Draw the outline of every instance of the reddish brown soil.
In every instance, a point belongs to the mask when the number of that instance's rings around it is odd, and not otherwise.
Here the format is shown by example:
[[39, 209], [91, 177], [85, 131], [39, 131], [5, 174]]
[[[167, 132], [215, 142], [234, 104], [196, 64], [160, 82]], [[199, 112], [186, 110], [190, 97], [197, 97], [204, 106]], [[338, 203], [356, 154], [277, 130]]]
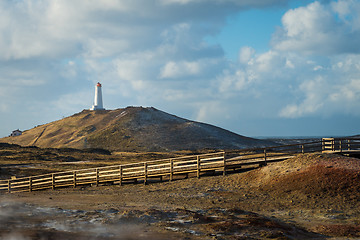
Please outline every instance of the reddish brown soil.
[[[231, 174], [224, 176], [205, 176], [198, 179], [192, 178], [170, 182], [154, 183], [147, 185], [129, 183], [123, 186], [113, 185], [96, 187], [90, 186], [74, 189], [70, 188], [17, 194], [9, 194], [1, 196], [0, 202], [11, 201], [17, 204], [26, 203], [44, 207], [81, 210], [91, 213], [99, 218], [107, 218], [98, 211], [116, 211], [115, 216], [122, 219], [126, 216], [130, 216], [132, 220], [148, 226], [146, 231], [167, 235], [171, 238], [178, 239], [310, 239], [335, 238], [342, 237], [347, 239], [360, 237], [360, 159], [328, 154], [304, 154], [281, 162], [271, 163], [264, 167]], [[71, 218], [80, 218], [75, 214]], [[108, 222], [114, 221], [108, 218]]]
[[286, 176], [281, 177], [268, 183], [266, 187], [269, 192], [280, 192], [278, 191], [291, 192], [296, 191], [300, 194], [305, 194], [309, 199], [317, 196], [336, 197], [342, 198], [347, 201], [352, 201], [356, 199], [357, 193], [360, 189], [360, 176], [359, 172], [347, 169], [343, 169], [323, 166], [321, 165], [316, 165], [303, 171]]

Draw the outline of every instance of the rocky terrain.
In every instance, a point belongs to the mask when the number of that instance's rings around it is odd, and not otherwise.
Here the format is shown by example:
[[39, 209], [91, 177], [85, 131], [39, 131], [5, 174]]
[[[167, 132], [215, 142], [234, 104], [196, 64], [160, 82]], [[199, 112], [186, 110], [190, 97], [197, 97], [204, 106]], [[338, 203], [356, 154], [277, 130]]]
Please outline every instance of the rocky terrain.
[[115, 151], [130, 151], [134, 152], [151, 151], [171, 151], [188, 150], [211, 149], [239, 149], [253, 147], [262, 147], [276, 144], [270, 141], [254, 139], [236, 134], [218, 127], [203, 123], [192, 121], [178, 117], [153, 108], [133, 107], [128, 107], [123, 109], [96, 111], [85, 110], [66, 118], [33, 128], [24, 132], [22, 136], [2, 138], [0, 142], [13, 143], [25, 146], [36, 146], [46, 148], [63, 148], [67, 147], [83, 149], [90, 148], [100, 148]]
[[[271, 163], [264, 167], [251, 166], [224, 176], [203, 176], [199, 179], [193, 178], [184, 179], [180, 176], [173, 182], [154, 182], [147, 185], [129, 183], [122, 186], [117, 185], [89, 186], [22, 193], [0, 195], [0, 239], [227, 239], [360, 239], [360, 160], [333, 154], [300, 154], [282, 162]], [[0, 153], [1, 175], [27, 174], [32, 167], [49, 171], [66, 168], [83, 168], [88, 166], [112, 164], [117, 161], [137, 161], [149, 158], [153, 159], [167, 157], [171, 154], [190, 154], [190, 152], [164, 153], [123, 153], [111, 154], [94, 150], [87, 150], [22, 148], [18, 146], [2, 146]], [[27, 162], [28, 166], [9, 166], [9, 158], [19, 159], [11, 151], [23, 152], [22, 165]]]

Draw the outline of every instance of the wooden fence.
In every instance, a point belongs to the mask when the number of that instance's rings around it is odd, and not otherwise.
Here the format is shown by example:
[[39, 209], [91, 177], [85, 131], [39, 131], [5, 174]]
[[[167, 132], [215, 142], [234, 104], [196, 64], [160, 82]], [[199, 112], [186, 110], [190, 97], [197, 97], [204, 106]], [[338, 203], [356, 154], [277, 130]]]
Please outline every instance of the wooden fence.
[[300, 153], [321, 152], [349, 152], [360, 151], [360, 138], [325, 138], [321, 140], [308, 143], [297, 144], [272, 147], [247, 149], [188, 156], [135, 163], [119, 165], [62, 172], [58, 172], [21, 178], [14, 178], [6, 180], [0, 180], [0, 192], [6, 192], [10, 193], [48, 189], [53, 189], [61, 187], [75, 187], [81, 185], [94, 184], [98, 185], [108, 182], [122, 184], [126, 181], [141, 181], [146, 185], [151, 178], [166, 178], [171, 182], [176, 175], [182, 175], [191, 173], [200, 178], [201, 174], [209, 172], [220, 171], [225, 175], [227, 171], [233, 171], [247, 165], [258, 165], [262, 166], [267, 165], [268, 162], [281, 161]]

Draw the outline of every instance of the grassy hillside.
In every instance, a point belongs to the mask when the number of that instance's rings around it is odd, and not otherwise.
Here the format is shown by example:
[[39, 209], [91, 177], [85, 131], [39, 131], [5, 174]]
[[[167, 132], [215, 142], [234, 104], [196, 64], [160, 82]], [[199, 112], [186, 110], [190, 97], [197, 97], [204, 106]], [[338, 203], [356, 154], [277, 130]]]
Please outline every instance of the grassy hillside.
[[187, 120], [158, 110], [154, 108], [132, 107], [128, 107], [123, 109], [95, 111], [85, 110], [66, 118], [33, 128], [24, 132], [22, 136], [2, 138], [1, 142], [13, 143], [25, 146], [51, 147], [94, 148], [101, 148], [113, 151], [168, 151], [187, 150], [210, 149], [237, 149], [255, 147], [262, 147], [272, 145], [273, 143], [261, 140], [245, 137], [223, 129], [207, 124]]

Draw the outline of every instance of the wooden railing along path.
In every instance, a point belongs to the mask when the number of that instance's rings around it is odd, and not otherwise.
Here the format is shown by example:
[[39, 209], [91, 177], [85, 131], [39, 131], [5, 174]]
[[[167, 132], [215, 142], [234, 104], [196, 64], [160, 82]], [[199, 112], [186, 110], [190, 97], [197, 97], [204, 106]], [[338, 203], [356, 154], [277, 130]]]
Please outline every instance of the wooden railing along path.
[[61, 187], [75, 187], [80, 185], [95, 184], [97, 185], [109, 182], [117, 183], [121, 185], [127, 181], [141, 181], [147, 185], [149, 178], [166, 178], [170, 181], [174, 180], [174, 176], [193, 173], [198, 179], [202, 174], [212, 172], [221, 171], [225, 176], [226, 172], [235, 170], [247, 165], [258, 165], [263, 166], [270, 162], [279, 161], [292, 157], [296, 154], [302, 153], [321, 152], [360, 152], [360, 138], [325, 138], [321, 140], [308, 143], [297, 144], [272, 147], [247, 149], [188, 156], [135, 163], [110, 166], [52, 173], [27, 177], [16, 178], [5, 180], [0, 180], [0, 192], [5, 192], [10, 193], [48, 189], [53, 189]]

